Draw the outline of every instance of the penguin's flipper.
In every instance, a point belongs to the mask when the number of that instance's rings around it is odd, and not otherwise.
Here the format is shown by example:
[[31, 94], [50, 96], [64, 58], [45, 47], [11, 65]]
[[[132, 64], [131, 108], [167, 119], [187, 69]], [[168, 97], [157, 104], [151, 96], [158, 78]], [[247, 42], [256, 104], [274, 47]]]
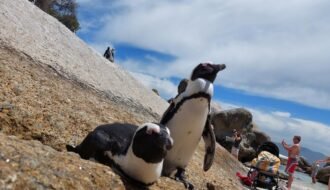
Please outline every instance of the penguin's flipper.
[[160, 121], [160, 124], [166, 125], [168, 121], [172, 118], [175, 113], [175, 104], [173, 100], [172, 100], [169, 106], [165, 112], [164, 113]]
[[208, 118], [206, 122], [202, 136], [205, 144], [205, 151], [204, 162], [203, 167], [204, 171], [208, 171], [212, 165], [213, 163], [215, 153], [216, 141], [214, 131], [209, 118]]
[[67, 144], [66, 147], [67, 151], [69, 152], [73, 152], [77, 153], [77, 151], [76, 147], [75, 147], [71, 145]]

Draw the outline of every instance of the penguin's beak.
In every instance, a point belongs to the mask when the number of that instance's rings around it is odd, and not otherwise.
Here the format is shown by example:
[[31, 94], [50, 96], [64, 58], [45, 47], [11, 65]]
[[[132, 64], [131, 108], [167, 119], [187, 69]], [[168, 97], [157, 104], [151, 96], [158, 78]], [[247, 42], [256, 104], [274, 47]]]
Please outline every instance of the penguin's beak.
[[218, 72], [225, 69], [226, 67], [226, 65], [224, 64], [213, 64], [212, 67], [216, 70], [214, 71]]

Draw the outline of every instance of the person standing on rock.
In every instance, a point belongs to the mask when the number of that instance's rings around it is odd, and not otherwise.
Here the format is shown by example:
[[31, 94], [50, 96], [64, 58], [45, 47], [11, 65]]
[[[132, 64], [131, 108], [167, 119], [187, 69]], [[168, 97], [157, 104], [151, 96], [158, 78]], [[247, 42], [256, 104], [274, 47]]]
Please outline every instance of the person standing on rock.
[[298, 161], [300, 153], [300, 145], [301, 137], [299, 136], [294, 136], [293, 139], [293, 143], [295, 143], [291, 146], [289, 146], [283, 139], [282, 141], [282, 145], [288, 152], [288, 159], [285, 171], [289, 175], [288, 180], [287, 188], [290, 190], [293, 180], [293, 175], [295, 171], [296, 166], [298, 165]]
[[316, 176], [318, 172], [320, 165], [319, 166], [318, 161], [315, 161], [312, 165], [312, 170], [311, 175], [312, 179], [312, 183], [316, 183], [317, 181]]
[[232, 136], [233, 141], [233, 145], [231, 150], [231, 154], [237, 159], [238, 159], [239, 152], [240, 142], [242, 141], [241, 134], [238, 132], [237, 131], [235, 128], [233, 131], [233, 138]]

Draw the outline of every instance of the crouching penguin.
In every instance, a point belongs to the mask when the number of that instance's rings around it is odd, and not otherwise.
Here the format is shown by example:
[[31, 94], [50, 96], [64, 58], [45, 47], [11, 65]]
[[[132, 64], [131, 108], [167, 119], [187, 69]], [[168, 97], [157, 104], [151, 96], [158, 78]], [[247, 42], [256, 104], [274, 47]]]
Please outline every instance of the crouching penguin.
[[161, 174], [163, 165], [164, 158], [173, 145], [173, 141], [170, 136], [170, 132], [168, 128], [161, 124], [149, 123], [144, 124], [139, 127], [131, 124], [114, 123], [98, 126], [94, 131], [90, 132], [82, 142], [82, 143], [75, 147], [68, 145], [66, 147], [68, 151], [74, 152], [79, 154], [81, 158], [93, 160], [103, 164], [108, 165], [125, 178], [129, 180], [144, 186], [148, 186], [157, 181]]

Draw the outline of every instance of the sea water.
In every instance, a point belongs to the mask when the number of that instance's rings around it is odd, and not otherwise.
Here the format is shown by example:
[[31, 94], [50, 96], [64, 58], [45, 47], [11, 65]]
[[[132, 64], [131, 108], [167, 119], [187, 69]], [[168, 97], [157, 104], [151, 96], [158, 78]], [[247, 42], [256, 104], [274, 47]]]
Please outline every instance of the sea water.
[[[318, 183], [313, 184], [312, 181], [312, 177], [307, 174], [299, 172], [296, 171], [294, 174], [294, 179], [291, 190], [328, 190], [327, 185], [320, 183], [316, 182]], [[284, 172], [285, 166], [282, 166], [281, 164], [280, 171], [280, 172]]]

